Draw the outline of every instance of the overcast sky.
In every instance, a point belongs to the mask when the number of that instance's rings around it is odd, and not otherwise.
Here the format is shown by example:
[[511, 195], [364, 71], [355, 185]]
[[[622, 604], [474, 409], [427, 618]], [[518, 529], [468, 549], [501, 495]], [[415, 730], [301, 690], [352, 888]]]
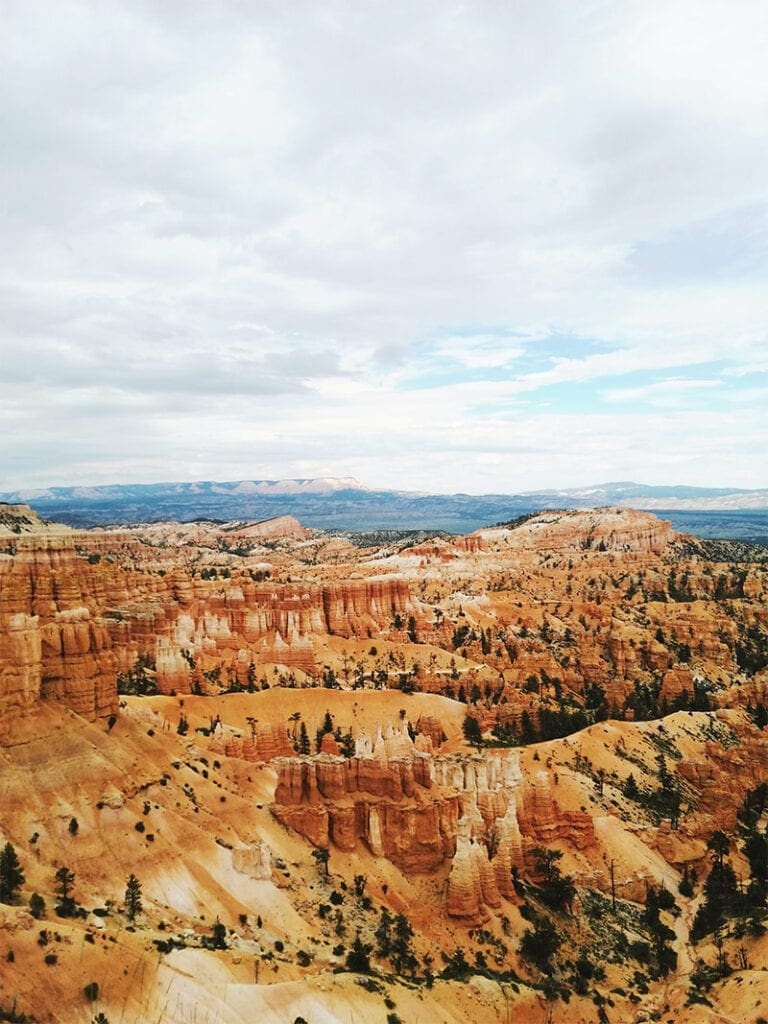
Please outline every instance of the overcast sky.
[[768, 4], [763, 0], [488, 2], [255, 1], [0, 2], [0, 210], [0, 490], [56, 484], [353, 476], [372, 486], [438, 491], [499, 492], [632, 479], [644, 482], [768, 487]]

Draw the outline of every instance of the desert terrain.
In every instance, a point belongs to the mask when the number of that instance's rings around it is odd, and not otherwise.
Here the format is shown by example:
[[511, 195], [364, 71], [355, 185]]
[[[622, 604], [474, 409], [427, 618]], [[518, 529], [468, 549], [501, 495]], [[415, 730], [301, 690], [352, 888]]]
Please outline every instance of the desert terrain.
[[0, 964], [0, 1020], [42, 1022], [372, 1024], [661, 1021], [688, 1024], [757, 1024], [768, 1017], [768, 845], [765, 810], [768, 787], [768, 551], [755, 545], [684, 537], [652, 514], [617, 508], [544, 512], [463, 536], [349, 535], [307, 529], [289, 515], [261, 523], [163, 523], [82, 531], [43, 521], [28, 506], [0, 505]]

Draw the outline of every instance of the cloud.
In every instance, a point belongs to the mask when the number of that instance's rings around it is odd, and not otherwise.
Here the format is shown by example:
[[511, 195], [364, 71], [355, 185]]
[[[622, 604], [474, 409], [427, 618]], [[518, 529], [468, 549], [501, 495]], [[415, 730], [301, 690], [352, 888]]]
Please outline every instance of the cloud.
[[722, 382], [715, 380], [695, 380], [676, 378], [670, 378], [638, 387], [628, 387], [620, 389], [608, 389], [603, 393], [604, 401], [611, 403], [629, 403], [646, 402], [656, 406], [679, 407], [691, 400], [696, 400], [703, 397], [704, 401], [711, 400], [711, 390], [722, 387]]
[[[0, 484], [336, 473], [423, 489], [506, 489], [604, 480], [610, 472], [661, 483], [685, 469], [680, 453], [712, 441], [711, 459], [691, 455], [688, 480], [766, 485], [753, 421], [718, 413], [719, 434], [712, 436], [686, 382], [711, 365], [746, 399], [756, 389], [748, 374], [768, 362], [768, 296], [765, 289], [768, 158], [764, 124], [768, 11], [761, 2], [537, 4], [241, 4], [30, 2], [7, 10], [0, 47], [4, 70], [0, 93], [4, 146], [0, 259], [0, 419], [12, 448], [0, 469]], [[668, 413], [681, 412], [676, 434], [659, 434], [652, 414], [627, 416], [632, 401], [663, 402]], [[625, 432], [630, 423], [640, 434], [654, 432], [654, 459]], [[605, 437], [622, 439], [608, 460]]]

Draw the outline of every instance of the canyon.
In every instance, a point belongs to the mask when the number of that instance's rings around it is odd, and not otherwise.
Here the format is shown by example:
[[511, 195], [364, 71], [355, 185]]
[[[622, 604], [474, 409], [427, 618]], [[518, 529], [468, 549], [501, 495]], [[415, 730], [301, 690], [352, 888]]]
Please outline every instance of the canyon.
[[[759, 817], [768, 776], [768, 737], [762, 729], [768, 683], [768, 561], [765, 549], [682, 536], [652, 514], [621, 508], [544, 512], [461, 536], [393, 537], [371, 545], [354, 536], [308, 529], [289, 515], [261, 523], [172, 522], [82, 530], [45, 522], [27, 505], [0, 506], [0, 839], [17, 849], [26, 877], [24, 895], [41, 892], [49, 909], [42, 922], [20, 900], [0, 907], [0, 1006], [42, 1021], [138, 1020], [210, 1020], [346, 1020], [350, 1013], [385, 1024], [392, 1001], [401, 1020], [498, 1020], [509, 1010], [530, 1021], [602, 1020], [757, 1021], [768, 957], [765, 928], [746, 932], [728, 924], [693, 943], [690, 931], [705, 890], [686, 897], [684, 881], [710, 872], [712, 836], [724, 833], [735, 873], [747, 880], [751, 864], [742, 847], [747, 809]], [[665, 912], [678, 967], [655, 977], [630, 950], [648, 939], [641, 912], [649, 891], [661, 887], [674, 894], [679, 916]], [[76, 874], [78, 905], [98, 909], [70, 919], [54, 915], [54, 873], [64, 863]], [[564, 943], [541, 970], [525, 953], [524, 936], [552, 918]], [[394, 954], [378, 932], [387, 916], [410, 924], [409, 956]], [[145, 908], [127, 929], [122, 894], [130, 872], [142, 879]], [[368, 949], [375, 976], [346, 970], [354, 939]], [[600, 947], [603, 977], [579, 975], [573, 963]], [[546, 896], [561, 874], [574, 887], [568, 902], [553, 909]], [[724, 954], [729, 965], [703, 989], [690, 981]], [[211, 947], [208, 932], [223, 923], [227, 940]], [[99, 1000], [82, 995], [91, 981], [98, 981]]]

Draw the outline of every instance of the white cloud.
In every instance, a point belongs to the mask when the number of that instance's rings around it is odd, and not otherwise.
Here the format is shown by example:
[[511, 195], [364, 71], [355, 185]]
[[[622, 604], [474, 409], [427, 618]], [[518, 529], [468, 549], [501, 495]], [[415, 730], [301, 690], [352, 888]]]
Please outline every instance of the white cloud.
[[[717, 434], [689, 408], [671, 433], [658, 433], [654, 418], [618, 416], [623, 374], [668, 371], [670, 383], [651, 392], [671, 414], [686, 407], [686, 367], [717, 361], [733, 380], [768, 365], [765, 210], [768, 193], [766, 128], [768, 11], [762, 1], [491, 5], [327, 4], [50, 3], [32, 1], [5, 11], [0, 109], [3, 120], [0, 371], [0, 420], [12, 444], [0, 467], [0, 486], [77, 481], [339, 473], [421, 489], [502, 489], [600, 480], [616, 473], [657, 482], [682, 471], [689, 452], [689, 482], [718, 482], [733, 471], [744, 485], [764, 485], [764, 437], [750, 417], [717, 418]], [[546, 389], [572, 386], [570, 407], [559, 415], [530, 410], [562, 402]], [[450, 363], [453, 385], [403, 391], [444, 369]], [[592, 354], [563, 353], [568, 337], [601, 342]], [[608, 406], [595, 411], [584, 397], [598, 380]], [[739, 238], [738, 252], [712, 242], [713, 224], [720, 239]], [[654, 436], [653, 460], [643, 436]]]
[[639, 401], [645, 401], [655, 405], [662, 405], [674, 408], [683, 404], [689, 396], [698, 397], [699, 393], [720, 387], [722, 382], [714, 380], [699, 380], [671, 378], [638, 387], [629, 387], [621, 389], [608, 389], [602, 393], [605, 401], [613, 403], [635, 403]]

